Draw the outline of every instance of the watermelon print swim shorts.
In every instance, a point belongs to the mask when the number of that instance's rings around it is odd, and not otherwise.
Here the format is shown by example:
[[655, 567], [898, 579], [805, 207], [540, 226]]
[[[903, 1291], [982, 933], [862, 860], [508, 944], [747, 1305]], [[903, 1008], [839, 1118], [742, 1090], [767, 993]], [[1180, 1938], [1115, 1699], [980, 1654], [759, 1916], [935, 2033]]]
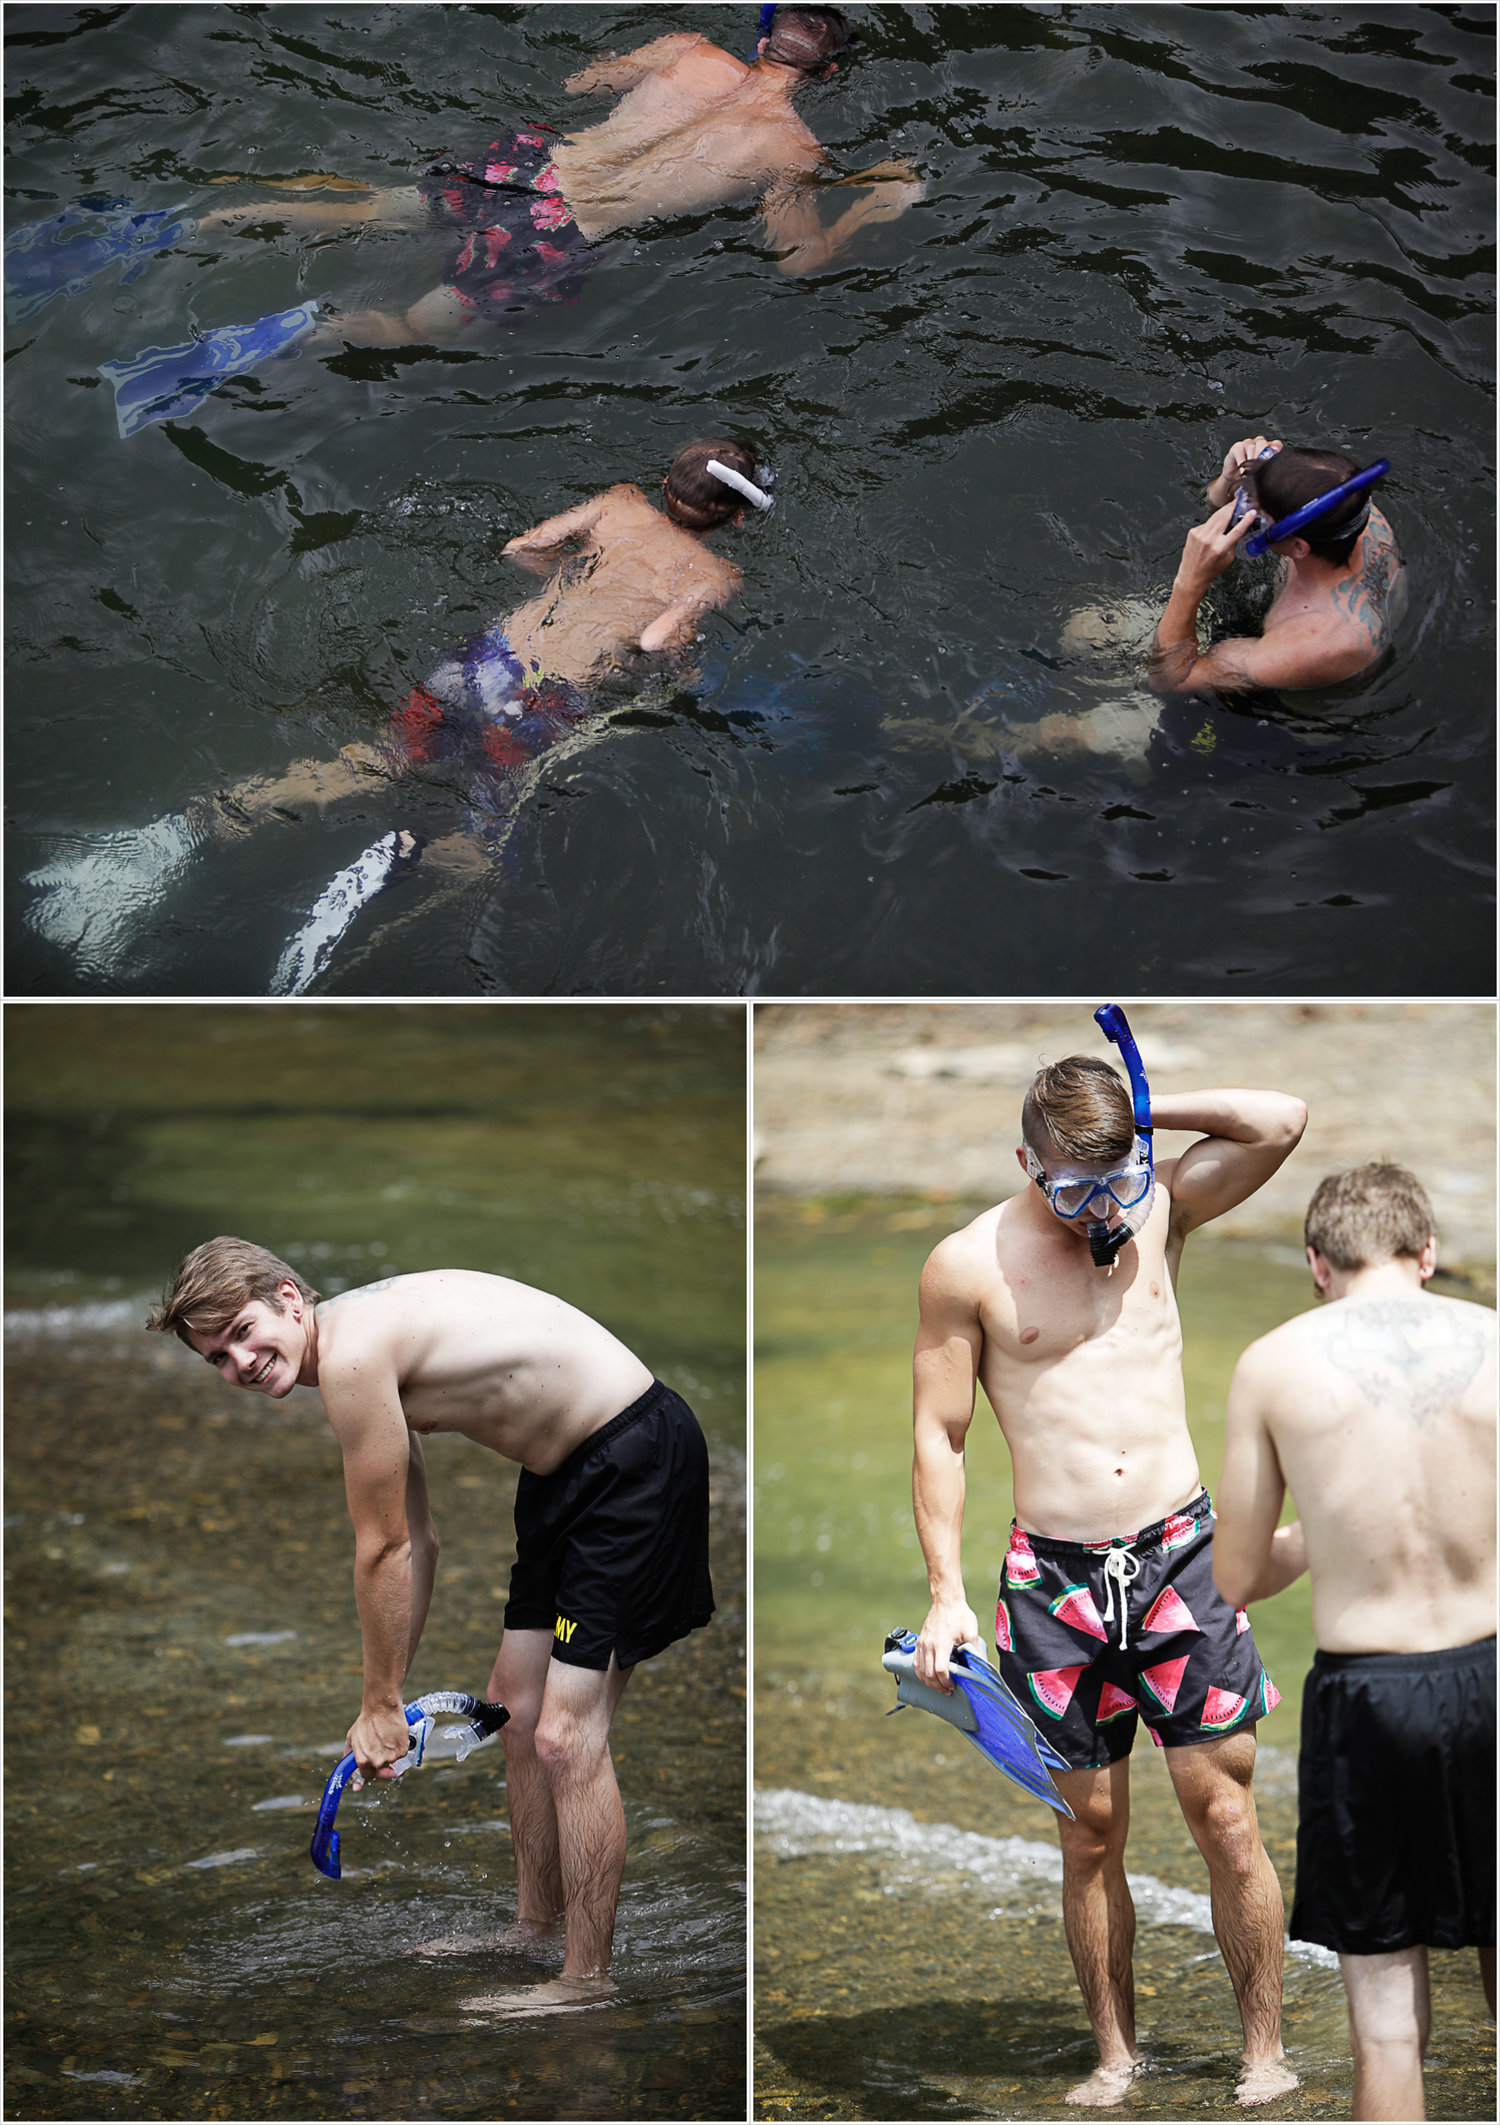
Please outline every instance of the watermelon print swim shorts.
[[1178, 1512], [1127, 1539], [1089, 1543], [1055, 1541], [1013, 1525], [995, 1613], [997, 1661], [1006, 1682], [1072, 1768], [1100, 1767], [1128, 1756], [1141, 1718], [1158, 1746], [1195, 1745], [1251, 1727], [1281, 1699], [1262, 1664], [1245, 1611], [1232, 1609], [1214, 1588], [1210, 1566], [1214, 1512], [1205, 1490]]

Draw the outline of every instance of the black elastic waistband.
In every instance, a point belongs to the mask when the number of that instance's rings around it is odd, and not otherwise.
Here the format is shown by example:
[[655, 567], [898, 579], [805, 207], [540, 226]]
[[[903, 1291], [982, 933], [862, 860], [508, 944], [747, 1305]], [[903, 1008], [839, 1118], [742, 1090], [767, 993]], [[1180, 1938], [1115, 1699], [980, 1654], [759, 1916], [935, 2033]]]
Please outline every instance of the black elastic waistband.
[[1021, 1533], [1033, 1551], [1056, 1555], [1071, 1555], [1103, 1558], [1111, 1548], [1142, 1550], [1158, 1546], [1171, 1522], [1185, 1517], [1202, 1518], [1213, 1511], [1207, 1489], [1201, 1489], [1197, 1495], [1161, 1521], [1138, 1531], [1128, 1538], [1105, 1538], [1095, 1543], [1064, 1540], [1048, 1537], [1023, 1528], [1013, 1520], [1013, 1531]]
[[1324, 1674], [1355, 1670], [1365, 1673], [1409, 1674], [1436, 1670], [1449, 1671], [1479, 1664], [1487, 1655], [1494, 1660], [1497, 1638], [1491, 1636], [1457, 1646], [1429, 1651], [1407, 1652], [1338, 1653], [1317, 1649], [1314, 1656], [1313, 1674]]
[[658, 1380], [654, 1380], [637, 1400], [586, 1437], [551, 1474], [550, 1481], [567, 1477], [598, 1449], [607, 1445], [635, 1423], [653, 1412], [673, 1391]]

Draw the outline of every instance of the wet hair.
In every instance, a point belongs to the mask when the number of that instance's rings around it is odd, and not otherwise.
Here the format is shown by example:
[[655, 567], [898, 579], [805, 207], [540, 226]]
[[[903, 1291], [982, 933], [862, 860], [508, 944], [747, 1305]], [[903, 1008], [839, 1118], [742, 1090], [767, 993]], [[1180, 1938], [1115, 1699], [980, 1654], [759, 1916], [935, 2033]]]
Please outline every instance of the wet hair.
[[1051, 1155], [1091, 1163], [1107, 1163], [1127, 1157], [1133, 1148], [1136, 1133], [1131, 1099], [1122, 1079], [1106, 1060], [1077, 1054], [1045, 1067], [1036, 1074], [1023, 1102], [1022, 1132], [1025, 1143], [1040, 1157]]
[[706, 470], [708, 459], [715, 459], [755, 483], [758, 466], [757, 454], [747, 445], [724, 439], [694, 441], [678, 453], [665, 475], [664, 485], [668, 514], [684, 527], [698, 532], [722, 525], [747, 506], [744, 497]]
[[777, 7], [763, 56], [812, 78], [821, 74], [852, 42], [851, 32], [844, 16], [834, 8]]
[[1419, 1258], [1436, 1229], [1432, 1207], [1424, 1189], [1410, 1171], [1396, 1164], [1376, 1161], [1327, 1176], [1319, 1185], [1309, 1204], [1304, 1223], [1304, 1242], [1336, 1269], [1348, 1271], [1374, 1266], [1398, 1257]]
[[[1349, 457], [1335, 451], [1287, 446], [1274, 456], [1253, 466], [1252, 487], [1256, 504], [1275, 524], [1351, 477], [1359, 468]], [[1300, 534], [1316, 557], [1341, 565], [1347, 561], [1367, 518], [1369, 491], [1356, 494], [1325, 517], [1317, 519]]]
[[145, 1324], [150, 1331], [173, 1332], [186, 1344], [189, 1331], [201, 1335], [215, 1335], [227, 1327], [250, 1300], [266, 1300], [279, 1312], [283, 1310], [277, 1294], [280, 1283], [291, 1282], [307, 1302], [316, 1303], [320, 1296], [290, 1265], [256, 1244], [223, 1235], [200, 1245], [185, 1257], [158, 1305], [152, 1309]]

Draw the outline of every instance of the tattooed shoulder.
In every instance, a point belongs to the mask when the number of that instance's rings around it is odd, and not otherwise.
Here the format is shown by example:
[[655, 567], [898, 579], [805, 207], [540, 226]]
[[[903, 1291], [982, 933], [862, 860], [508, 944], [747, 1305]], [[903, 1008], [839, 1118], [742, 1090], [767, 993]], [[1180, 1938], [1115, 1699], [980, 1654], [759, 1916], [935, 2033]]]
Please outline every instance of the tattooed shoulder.
[[1324, 1355], [1383, 1413], [1404, 1416], [1419, 1428], [1457, 1413], [1464, 1394], [1477, 1375], [1491, 1340], [1482, 1321], [1465, 1310], [1425, 1298], [1345, 1301], [1320, 1317]]

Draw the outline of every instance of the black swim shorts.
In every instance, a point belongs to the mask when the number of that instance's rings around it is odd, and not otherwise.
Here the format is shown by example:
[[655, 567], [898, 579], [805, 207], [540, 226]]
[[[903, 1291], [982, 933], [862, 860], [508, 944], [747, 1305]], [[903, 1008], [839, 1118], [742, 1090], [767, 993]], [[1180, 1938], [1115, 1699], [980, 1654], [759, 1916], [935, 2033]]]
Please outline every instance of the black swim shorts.
[[461, 236], [444, 280], [468, 309], [492, 320], [530, 300], [573, 302], [582, 291], [590, 262], [590, 249], [561, 193], [545, 135], [520, 129], [494, 142], [468, 162], [443, 164], [421, 180], [418, 189], [427, 202], [430, 224]]
[[1290, 1936], [1352, 1955], [1385, 1954], [1420, 1945], [1446, 1949], [1495, 1944], [1496, 1816], [1496, 1640], [1412, 1654], [1334, 1654], [1319, 1650], [1303, 1687], [1296, 1884]]
[[1198, 1744], [1251, 1727], [1281, 1699], [1261, 1662], [1245, 1611], [1230, 1608], [1213, 1585], [1211, 1566], [1213, 1511], [1205, 1490], [1178, 1512], [1126, 1540], [1079, 1543], [1049, 1539], [1013, 1525], [996, 1611], [997, 1662], [1008, 1685], [1035, 1718], [1039, 1729], [1075, 1769], [1103, 1766], [1129, 1755], [1140, 1718], [1159, 1747]]
[[708, 1557], [708, 1456], [703, 1434], [690, 1407], [658, 1380], [638, 1400], [590, 1436], [549, 1476], [521, 1471], [515, 1505], [517, 1552], [504, 1619], [506, 1629], [545, 1629], [554, 1632], [553, 1658], [580, 1667], [603, 1671], [613, 1655], [622, 1669], [649, 1657], [709, 1621], [714, 1609]]

